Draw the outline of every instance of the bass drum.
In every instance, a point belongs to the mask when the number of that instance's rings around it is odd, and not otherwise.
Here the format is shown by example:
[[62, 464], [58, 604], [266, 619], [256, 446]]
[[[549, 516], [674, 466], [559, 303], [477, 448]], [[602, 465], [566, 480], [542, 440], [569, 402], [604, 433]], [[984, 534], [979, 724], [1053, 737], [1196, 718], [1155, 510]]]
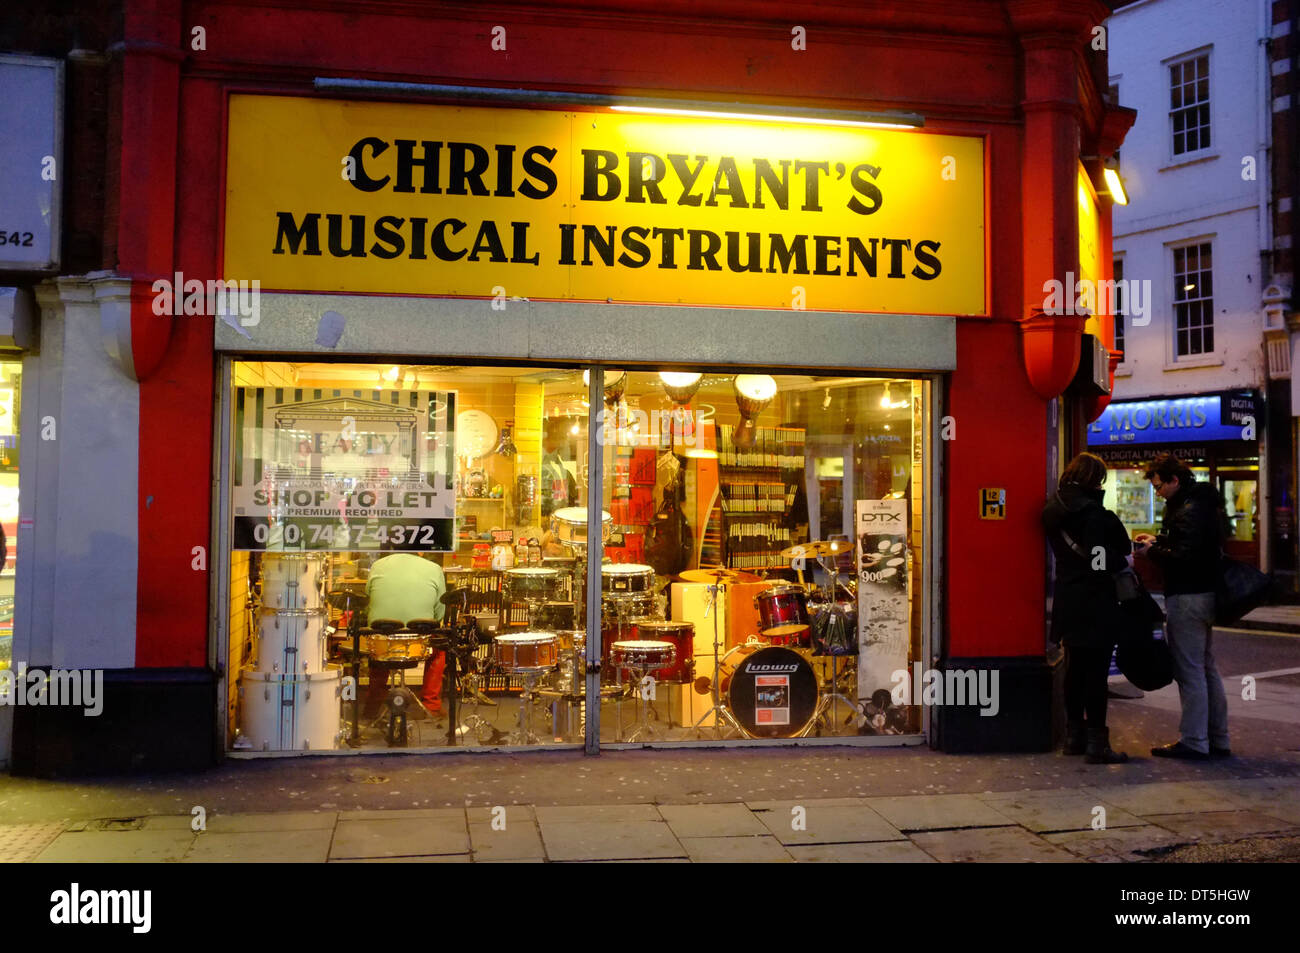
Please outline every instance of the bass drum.
[[727, 704], [746, 733], [754, 738], [787, 738], [801, 736], [810, 725], [816, 712], [819, 695], [816, 675], [807, 659], [791, 649], [770, 646], [755, 649], [751, 644], [738, 648], [727, 663], [720, 665], [720, 689], [726, 693]]
[[334, 750], [343, 734], [340, 728], [341, 696], [341, 668], [331, 667], [316, 673], [282, 675], [246, 669], [242, 670], [239, 688], [241, 734], [253, 750], [270, 751]]

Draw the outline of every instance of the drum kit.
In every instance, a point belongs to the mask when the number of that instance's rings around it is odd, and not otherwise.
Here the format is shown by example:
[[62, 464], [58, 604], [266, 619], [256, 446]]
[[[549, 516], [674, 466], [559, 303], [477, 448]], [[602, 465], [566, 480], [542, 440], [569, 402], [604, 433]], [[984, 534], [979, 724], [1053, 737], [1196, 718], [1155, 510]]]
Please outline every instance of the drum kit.
[[260, 605], [256, 609], [258, 638], [255, 663], [240, 670], [240, 746], [266, 751], [334, 749], [340, 737], [339, 722], [342, 672], [340, 666], [328, 664], [327, 624], [328, 616], [324, 587], [326, 556], [315, 553], [267, 553], [262, 561]]
[[[717, 604], [730, 586], [759, 579], [747, 573], [725, 570], [698, 570], [681, 574], [689, 581], [710, 583], [707, 613], [714, 614], [714, 678], [703, 676], [695, 681], [695, 691], [712, 696], [712, 706], [694, 725], [702, 737], [704, 723], [712, 717], [720, 734], [731, 729], [746, 737], [803, 737], [826, 724], [836, 724], [841, 702], [849, 708], [851, 718], [861, 717], [858, 705], [839, 688], [857, 654], [857, 601], [852, 580], [841, 584], [834, 559], [843, 542], [817, 542], [791, 547], [780, 554], [794, 561], [802, 576], [801, 557], [833, 558], [829, 565], [822, 562], [831, 579], [827, 589], [778, 582], [753, 597], [760, 621], [759, 633], [723, 651], [725, 643], [719, 628]], [[825, 672], [824, 656], [830, 658], [829, 673]]]
[[[367, 603], [364, 579], [325, 595], [326, 561], [321, 554], [267, 554], [263, 564], [256, 664], [243, 672], [243, 733], [253, 746], [273, 750], [334, 747], [338, 739], [340, 667], [328, 665], [328, 602], [349, 614], [355, 676], [362, 656], [377, 667], [400, 672], [429, 658], [435, 641], [448, 653], [452, 684], [460, 658], [460, 690], [479, 703], [495, 704], [480, 690], [491, 671], [503, 673], [522, 687], [517, 722], [504, 740], [513, 746], [542, 743], [533, 723], [538, 699], [555, 701], [553, 728], [556, 737], [579, 730], [585, 718], [586, 634], [582, 631], [587, 552], [587, 509], [572, 506], [552, 513], [550, 532], [570, 553], [540, 566], [521, 566], [500, 572], [500, 593], [489, 593], [491, 612], [471, 610], [473, 574], [447, 569], [448, 599], [462, 603], [461, 627], [439, 641], [428, 626], [359, 625], [357, 619]], [[682, 726], [702, 737], [711, 716], [719, 737], [776, 738], [802, 737], [837, 718], [839, 703], [860, 717], [858, 704], [839, 690], [839, 663], [856, 657], [857, 605], [852, 579], [842, 584], [831, 562], [828, 588], [777, 582], [753, 596], [758, 629], [737, 645], [725, 637], [718, 608], [734, 585], [764, 582], [753, 574], [721, 568], [684, 571], [679, 580], [708, 585], [706, 616], [713, 613], [713, 674], [696, 678], [695, 624], [664, 618], [651, 565], [607, 564], [600, 566], [600, 606], [604, 648], [600, 653], [600, 700], [637, 699], [636, 722], [624, 736], [620, 714], [618, 740], [651, 741], [660, 735], [652, 702], [658, 686], [692, 686], [697, 694], [711, 696], [711, 706], [694, 724], [684, 712]], [[461, 726], [451, 697], [450, 743], [466, 732], [485, 742], [503, 737], [476, 707]], [[817, 542], [789, 548], [783, 557], [834, 557], [843, 544]], [[354, 703], [352, 744], [359, 744], [357, 707]], [[601, 512], [602, 538], [610, 531], [611, 515]], [[525, 606], [526, 619], [512, 618], [512, 607]]]

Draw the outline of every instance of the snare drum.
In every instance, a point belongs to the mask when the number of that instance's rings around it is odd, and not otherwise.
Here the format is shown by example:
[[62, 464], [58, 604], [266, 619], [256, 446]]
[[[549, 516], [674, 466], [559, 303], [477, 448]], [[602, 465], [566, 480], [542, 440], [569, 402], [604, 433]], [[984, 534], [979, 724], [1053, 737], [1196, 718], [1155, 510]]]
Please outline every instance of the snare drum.
[[278, 554], [266, 553], [263, 559], [261, 569], [261, 603], [263, 607], [293, 609], [322, 608], [324, 604], [325, 555], [312, 553], [292, 554]]
[[554, 599], [559, 587], [560, 577], [558, 570], [544, 567], [524, 567], [505, 570], [502, 590], [504, 599], [509, 603], [544, 602]]
[[[559, 542], [574, 547], [586, 547], [587, 541], [588, 508], [584, 507], [565, 507], [555, 510], [552, 516], [551, 531]], [[612, 526], [612, 517], [610, 513], [601, 510], [602, 527], [601, 536], [603, 540], [607, 538]]]
[[626, 563], [628, 564], [608, 564], [601, 567], [602, 592], [607, 594], [648, 593], [653, 591], [655, 575], [653, 567], [641, 564]]
[[261, 608], [258, 613], [258, 626], [259, 634], [257, 670], [271, 674], [320, 673], [323, 669], [328, 650], [327, 613], [324, 608], [294, 609]]
[[531, 669], [541, 669], [554, 667], [558, 660], [558, 639], [555, 633], [531, 631], [527, 632], [498, 635], [493, 644], [494, 658], [501, 668], [509, 672]]
[[628, 593], [603, 593], [601, 598], [602, 612], [602, 619], [607, 625], [620, 623], [637, 618], [654, 616], [655, 597], [652, 591]]
[[777, 585], [755, 596], [754, 603], [760, 615], [762, 637], [772, 645], [809, 644], [809, 621], [806, 592], [802, 587], [791, 585]]
[[675, 660], [673, 664], [648, 673], [659, 681], [687, 684], [692, 681], [694, 673], [694, 624], [689, 622], [640, 619], [632, 626], [635, 639], [671, 643], [675, 649]]
[[375, 661], [392, 662], [418, 661], [428, 656], [429, 648], [424, 636], [416, 634], [398, 633], [387, 635], [376, 633], [368, 637], [369, 654]]
[[812, 648], [811, 625], [795, 625], [791, 624], [764, 630], [758, 638], [770, 645], [797, 648]]
[[613, 665], [619, 669], [635, 671], [639, 675], [652, 673], [673, 665], [676, 657], [675, 646], [669, 642], [650, 640], [628, 640], [613, 643], [610, 654]]

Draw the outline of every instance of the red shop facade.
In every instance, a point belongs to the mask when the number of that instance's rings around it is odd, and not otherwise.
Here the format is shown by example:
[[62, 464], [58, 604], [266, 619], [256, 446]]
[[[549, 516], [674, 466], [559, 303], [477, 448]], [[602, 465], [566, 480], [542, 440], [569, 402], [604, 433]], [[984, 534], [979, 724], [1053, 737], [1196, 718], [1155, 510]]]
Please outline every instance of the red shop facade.
[[[1116, 359], [1109, 315], [1046, 314], [1045, 282], [1110, 277], [1110, 202], [1101, 173], [1134, 116], [1106, 100], [1105, 3], [1023, 0], [927, 4], [601, 3], [454, 5], [129, 1], [75, 38], [66, 23], [28, 20], [8, 44], [67, 62], [65, 237], [61, 270], [35, 283], [40, 341], [23, 355], [23, 428], [55, 416], [59, 439], [24, 445], [13, 658], [30, 666], [105, 670], [103, 715], [38, 705], [13, 707], [7, 753], [15, 773], [200, 767], [229, 756], [388, 750], [393, 706], [358, 715], [374, 681], [413, 700], [408, 748], [569, 746], [578, 752], [625, 744], [928, 744], [950, 752], [1048, 749], [1055, 670], [1046, 657], [1046, 555], [1037, 516], [1061, 466], [1105, 404]], [[487, 588], [497, 623], [472, 652], [428, 640], [404, 665], [381, 665], [385, 634], [367, 623], [367, 664], [346, 652], [346, 601], [394, 551], [429, 555], [466, 614]], [[907, 694], [932, 670], [995, 674], [996, 703], [928, 704]], [[610, 660], [612, 641], [678, 635], [670, 660]], [[311, 663], [269, 664], [268, 647], [288, 629], [311, 642]], [[236, 282], [224, 314], [182, 294], [192, 279]], [[672, 558], [655, 523], [670, 496], [685, 525]], [[288, 605], [276, 579], [304, 571], [316, 595]], [[645, 599], [603, 598], [647, 566]], [[746, 661], [765, 652], [777, 681], [746, 681]], [[502, 669], [501, 637], [540, 631], [567, 637], [514, 642]], [[549, 604], [569, 606], [566, 622], [541, 624], [535, 614]], [[789, 619], [773, 586], [803, 591]], [[274, 724], [288, 705], [311, 726]]]

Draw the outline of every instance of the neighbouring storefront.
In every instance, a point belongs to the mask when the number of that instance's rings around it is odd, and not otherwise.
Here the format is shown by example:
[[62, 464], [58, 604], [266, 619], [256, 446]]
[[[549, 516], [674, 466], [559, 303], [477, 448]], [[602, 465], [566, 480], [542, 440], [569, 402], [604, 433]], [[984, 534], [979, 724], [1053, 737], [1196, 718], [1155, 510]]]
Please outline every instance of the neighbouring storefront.
[[1268, 528], [1260, 514], [1267, 513], [1267, 483], [1259, 476], [1269, 470], [1260, 463], [1266, 459], [1266, 412], [1258, 391], [1238, 390], [1204, 394], [1180, 395], [1111, 403], [1088, 428], [1088, 447], [1109, 463], [1105, 503], [1118, 514], [1131, 534], [1159, 532], [1164, 507], [1144, 475], [1156, 457], [1169, 452], [1185, 462], [1198, 480], [1212, 483], [1223, 496], [1230, 534], [1224, 551], [1258, 566], [1267, 548], [1262, 539]]
[[[1112, 340], [1110, 315], [1044, 313], [1047, 281], [1109, 275], [1109, 207], [1100, 170], [1133, 116], [1102, 100], [1088, 39], [1105, 5], [1003, 3], [993, 20], [954, 4], [834, 36], [824, 53], [789, 66], [710, 73], [692, 29], [720, 49], [792, 51], [789, 29], [737, 39], [712, 20], [685, 30], [628, 5], [625, 24], [523, 8], [505, 27], [512, 59], [484, 60], [448, 40], [434, 73], [420, 34], [493, 42], [479, 22], [392, 9], [357, 38], [334, 7], [269, 11], [256, 36], [319, 38], [289, 60], [258, 45], [234, 6], [204, 4], [206, 57], [126, 45], [181, 105], [175, 119], [127, 108], [122, 153], [146, 157], [150, 175], [130, 171], [132, 208], [150, 207], [147, 235], [124, 242], [118, 271], [59, 279], [42, 287], [47, 393], [75, 402], [77, 374], [107, 411], [93, 464], [71, 456], [90, 436], [38, 452], [98, 484], [95, 504], [62, 487], [41, 513], [83, 517], [80, 554], [114, 593], [80, 634], [85, 608], [58, 602], [16, 642], [38, 662], [107, 668], [105, 716], [68, 742], [79, 722], [35, 709], [15, 713], [15, 770], [55, 771], [52, 738], [110, 767], [299, 753], [716, 744], [930, 744], [949, 750], [1042, 750], [1050, 744], [1053, 668], [1043, 653], [1045, 556], [1037, 517], [1061, 453], [1055, 421], [1077, 416], [1071, 384], [1084, 333]], [[633, 89], [610, 86], [606, 66], [638, 59], [644, 74]], [[1104, 392], [1115, 364], [1103, 345], [1096, 377]], [[640, 37], [654, 33], [664, 49], [644, 61]], [[151, 36], [170, 27], [146, 17], [132, 26]]]

